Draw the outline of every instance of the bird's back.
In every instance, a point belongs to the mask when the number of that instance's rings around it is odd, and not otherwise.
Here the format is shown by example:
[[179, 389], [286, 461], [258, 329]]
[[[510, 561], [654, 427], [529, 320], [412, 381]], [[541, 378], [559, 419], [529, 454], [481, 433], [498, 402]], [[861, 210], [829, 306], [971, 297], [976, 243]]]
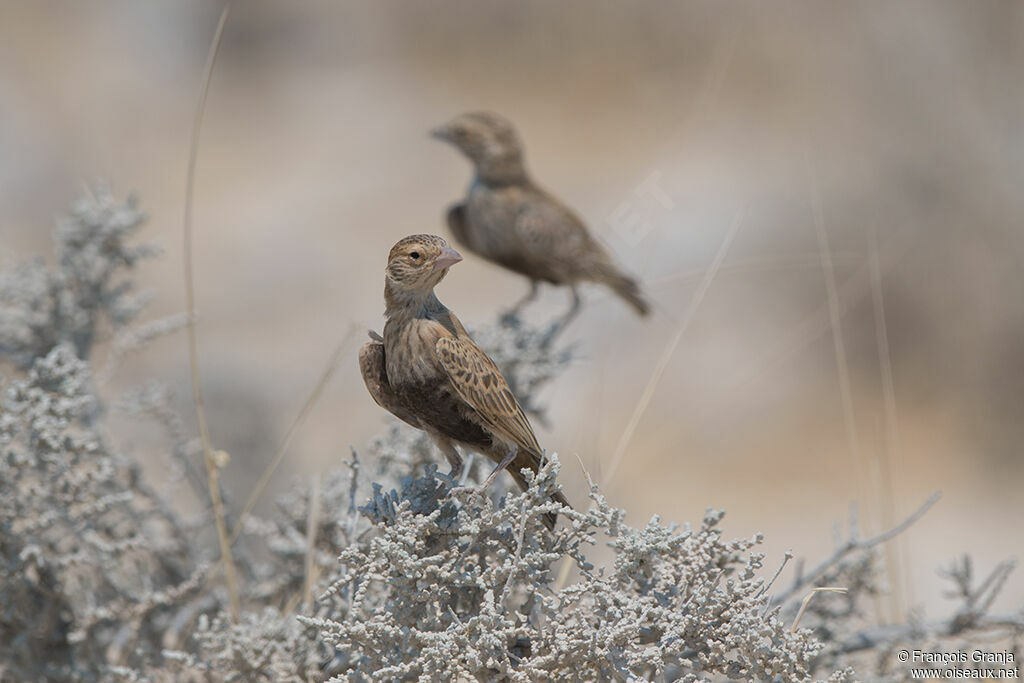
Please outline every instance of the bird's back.
[[459, 242], [478, 255], [534, 280], [560, 285], [573, 285], [584, 280], [609, 286], [643, 315], [649, 311], [649, 306], [636, 281], [621, 270], [601, 243], [591, 235], [582, 220], [570, 209], [550, 194], [528, 181], [511, 185], [493, 187], [478, 181], [471, 187], [466, 202], [451, 209], [448, 216], [449, 226]]
[[512, 185], [493, 188], [478, 181], [470, 187], [464, 207], [464, 224], [465, 246], [478, 255], [506, 266], [507, 261], [521, 257], [523, 246], [514, 228], [517, 217], [526, 199], [526, 194], [520, 186]]
[[570, 210], [544, 191], [529, 183], [493, 187], [477, 181], [471, 188], [458, 216], [449, 215], [449, 224], [456, 239], [468, 249], [480, 256], [533, 279], [558, 284], [564, 284], [587, 278], [585, 272], [578, 267], [581, 254], [592, 259], [594, 255], [606, 258], [600, 245], [591, 238], [581, 220]]

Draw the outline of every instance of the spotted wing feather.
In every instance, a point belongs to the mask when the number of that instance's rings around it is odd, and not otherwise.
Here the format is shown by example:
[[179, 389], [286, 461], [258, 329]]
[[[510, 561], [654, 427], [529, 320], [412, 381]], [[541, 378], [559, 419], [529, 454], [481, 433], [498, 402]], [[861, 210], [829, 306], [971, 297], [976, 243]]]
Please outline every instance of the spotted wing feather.
[[443, 337], [437, 341], [435, 348], [439, 359], [457, 393], [497, 435], [538, 456], [542, 453], [533, 430], [507, 382], [494, 362], [468, 337]]

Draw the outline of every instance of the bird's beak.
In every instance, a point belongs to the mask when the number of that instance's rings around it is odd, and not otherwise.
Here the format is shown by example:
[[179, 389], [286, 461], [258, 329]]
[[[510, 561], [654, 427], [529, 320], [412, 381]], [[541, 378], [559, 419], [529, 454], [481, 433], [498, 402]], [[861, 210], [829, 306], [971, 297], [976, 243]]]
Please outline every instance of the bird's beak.
[[455, 250], [449, 247], [445, 247], [441, 251], [440, 255], [435, 259], [433, 270], [436, 271], [449, 267], [463, 260], [461, 255]]
[[443, 125], [438, 127], [434, 128], [430, 131], [430, 136], [443, 141], [449, 141], [450, 139], [449, 131], [447, 125]]

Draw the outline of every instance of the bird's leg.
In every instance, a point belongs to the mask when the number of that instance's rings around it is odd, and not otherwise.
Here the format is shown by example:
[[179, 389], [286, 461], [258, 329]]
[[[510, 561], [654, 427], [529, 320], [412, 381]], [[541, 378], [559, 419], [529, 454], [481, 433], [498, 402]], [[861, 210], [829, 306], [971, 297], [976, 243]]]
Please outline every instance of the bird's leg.
[[450, 470], [448, 476], [454, 481], [458, 481], [461, 477], [463, 468], [463, 464], [460, 460], [459, 462], [453, 462]]
[[518, 448], [513, 445], [500, 463], [499, 463], [491, 473], [477, 489], [481, 492], [491, 485], [500, 473], [503, 470], [514, 460], [517, 454]]
[[515, 326], [521, 311], [527, 304], [531, 303], [536, 299], [539, 292], [539, 283], [535, 280], [530, 280], [530, 288], [527, 294], [515, 304], [512, 308], [502, 315], [501, 322], [507, 326]]
[[572, 299], [571, 305], [567, 313], [553, 324], [542, 340], [542, 346], [546, 347], [550, 345], [559, 334], [561, 334], [569, 324], [579, 313], [581, 309], [581, 298], [575, 285], [571, 283], [570, 288]]
[[475, 454], [471, 452], [467, 454], [467, 456], [464, 467], [462, 467], [461, 474], [458, 480], [459, 486], [464, 486], [473, 466]]
[[449, 439], [432, 435], [434, 443], [445, 456], [451, 466], [448, 476], [454, 481], [458, 481], [463, 469], [463, 460], [455, 447]]
[[471, 497], [482, 495], [487, 488], [491, 485], [498, 476], [516, 457], [518, 450], [517, 446], [511, 446], [502, 461], [498, 464], [486, 479], [479, 485], [475, 487], [462, 486], [451, 489], [451, 495], [457, 495], [467, 493], [471, 494]]

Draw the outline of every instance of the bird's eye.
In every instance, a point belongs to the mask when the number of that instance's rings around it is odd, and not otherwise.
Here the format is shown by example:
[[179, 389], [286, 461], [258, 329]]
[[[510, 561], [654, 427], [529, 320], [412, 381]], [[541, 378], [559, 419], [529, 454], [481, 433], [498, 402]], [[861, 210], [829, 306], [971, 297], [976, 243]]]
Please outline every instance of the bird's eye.
[[414, 251], [409, 254], [410, 258], [414, 259], [415, 260], [420, 258], [420, 254], [418, 251]]
[[466, 137], [467, 133], [467, 129], [462, 126], [455, 126], [452, 131], [453, 135], [458, 138], [462, 138]]

